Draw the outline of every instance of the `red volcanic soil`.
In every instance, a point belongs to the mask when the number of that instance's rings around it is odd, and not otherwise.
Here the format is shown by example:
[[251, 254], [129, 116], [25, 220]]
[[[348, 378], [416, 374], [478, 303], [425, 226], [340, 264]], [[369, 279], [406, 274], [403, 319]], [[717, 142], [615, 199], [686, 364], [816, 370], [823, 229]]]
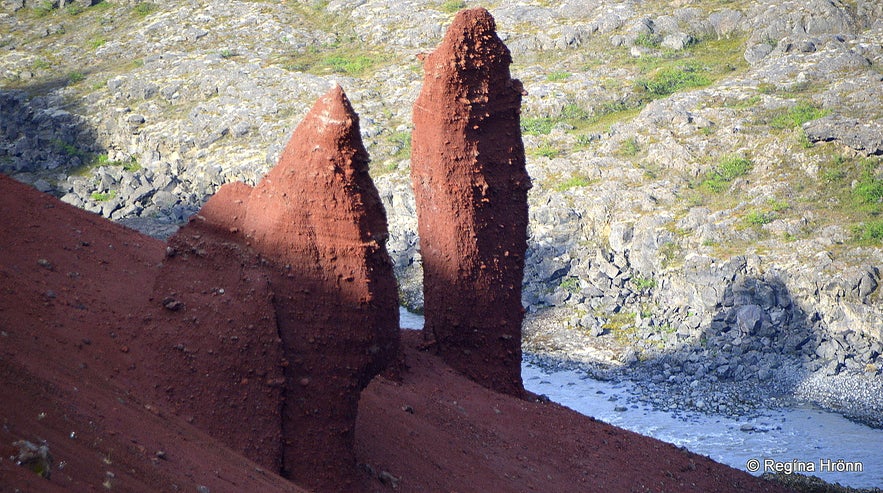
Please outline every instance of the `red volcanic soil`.
[[[155, 492], [160, 491], [267, 492], [304, 490], [235, 450], [207, 424], [178, 409], [154, 374], [167, 362], [172, 366], [185, 348], [195, 355], [209, 355], [208, 341], [219, 344], [217, 334], [190, 334], [187, 345], [179, 349], [172, 329], [140, 312], [152, 295], [168, 245], [69, 206], [0, 175], [0, 384], [0, 492], [93, 491]], [[377, 377], [361, 395], [354, 447], [363, 491], [619, 491], [776, 492], [788, 490], [675, 447], [595, 421], [553, 403], [538, 403], [492, 392], [459, 375], [434, 354], [419, 351], [420, 333], [402, 332], [403, 369], [400, 381]], [[47, 447], [53, 459], [50, 478], [45, 479], [16, 463], [21, 439]], [[224, 417], [247, 431], [253, 418], [227, 402], [239, 394], [231, 390], [222, 396], [203, 390], [189, 404], [224, 409]], [[232, 359], [217, 362], [215, 373], [189, 375], [181, 380], [211, 379], [218, 386], [246, 385], [242, 380], [224, 380]], [[209, 294], [187, 297], [190, 313], [209, 312], [221, 303]], [[211, 350], [216, 359], [233, 358], [234, 351]], [[213, 285], [219, 273], [207, 271], [204, 284]], [[249, 314], [247, 306], [231, 313]], [[268, 393], [273, 382], [261, 381]], [[198, 278], [198, 268], [188, 272]], [[175, 395], [186, 393], [186, 384]]]

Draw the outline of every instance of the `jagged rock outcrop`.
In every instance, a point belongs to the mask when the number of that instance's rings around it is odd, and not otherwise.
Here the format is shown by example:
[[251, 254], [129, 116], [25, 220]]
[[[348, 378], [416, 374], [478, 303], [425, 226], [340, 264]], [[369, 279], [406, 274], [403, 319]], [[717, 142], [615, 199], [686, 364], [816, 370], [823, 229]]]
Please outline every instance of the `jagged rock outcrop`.
[[[281, 370], [281, 469], [284, 476], [318, 491], [345, 491], [357, 488], [353, 441], [359, 393], [371, 379], [395, 360], [398, 348], [398, 319], [397, 288], [385, 243], [388, 234], [384, 209], [368, 172], [368, 155], [361, 142], [358, 119], [342, 89], [338, 85], [318, 101], [293, 134], [276, 167], [254, 188], [241, 183], [226, 184], [175, 238], [203, 241], [207, 236], [191, 234], [193, 229], [207, 231], [221, 242], [214, 248], [247, 249], [260, 257], [261, 272], [251, 274], [249, 268], [257, 263], [243, 257], [229, 266], [217, 261], [212, 265], [222, 277], [239, 268], [250, 282], [240, 282], [254, 298], [256, 293], [271, 297], [273, 319], [265, 324], [278, 330], [281, 358], [277, 362]], [[198, 256], [207, 249], [196, 246], [190, 249]], [[182, 305], [166, 305], [166, 309], [186, 308], [186, 299]], [[172, 258], [167, 269], [174, 272], [176, 260]]]
[[510, 77], [511, 54], [495, 33], [495, 21], [488, 11], [480, 8], [459, 12], [438, 48], [424, 59], [424, 86], [414, 106], [411, 174], [416, 199], [421, 252], [423, 259], [426, 332], [433, 335], [440, 355], [452, 366], [488, 388], [515, 395], [524, 392], [520, 374], [522, 306], [521, 289], [527, 240], [527, 192], [532, 185], [525, 168], [525, 155], [520, 133], [520, 108], [523, 91], [520, 82]]
[[857, 119], [831, 115], [807, 122], [802, 127], [808, 139], [811, 143], [830, 141], [837, 141], [866, 155], [883, 155], [883, 124], [876, 122], [864, 122]]

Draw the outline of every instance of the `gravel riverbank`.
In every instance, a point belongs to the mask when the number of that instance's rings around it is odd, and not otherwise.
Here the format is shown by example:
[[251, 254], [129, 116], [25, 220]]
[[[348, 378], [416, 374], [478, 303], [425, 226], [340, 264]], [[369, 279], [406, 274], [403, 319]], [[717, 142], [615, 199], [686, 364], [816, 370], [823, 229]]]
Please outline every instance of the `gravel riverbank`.
[[[735, 417], [750, 417], [760, 408], [766, 409], [791, 406], [802, 402], [811, 403], [872, 427], [883, 428], [883, 386], [877, 373], [850, 371], [830, 374], [828, 367], [820, 365], [818, 358], [809, 358], [804, 355], [771, 350], [746, 359], [740, 349], [713, 339], [700, 349], [688, 346], [655, 351], [638, 359], [634, 345], [620, 341], [610, 334], [595, 336], [579, 334], [563, 325], [556, 325], [551, 317], [529, 317], [525, 325], [525, 360], [549, 371], [573, 370], [584, 372], [586, 377], [610, 381], [629, 381], [639, 389], [640, 400], [656, 409], [673, 412], [692, 411]], [[761, 361], [760, 365], [749, 365], [748, 371], [734, 372], [730, 368], [746, 365], [742, 361]]]

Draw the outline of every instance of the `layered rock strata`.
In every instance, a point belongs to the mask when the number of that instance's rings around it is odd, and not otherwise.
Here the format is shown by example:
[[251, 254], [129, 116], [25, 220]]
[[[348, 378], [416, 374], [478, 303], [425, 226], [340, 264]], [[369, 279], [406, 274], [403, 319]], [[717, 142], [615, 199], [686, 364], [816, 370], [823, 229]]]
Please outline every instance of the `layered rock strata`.
[[439, 47], [424, 58], [424, 86], [414, 106], [411, 172], [417, 207], [421, 254], [423, 258], [426, 332], [436, 339], [437, 349], [447, 363], [488, 388], [519, 396], [523, 391], [521, 376], [521, 325], [523, 317], [521, 291], [528, 223], [527, 192], [532, 185], [525, 168], [525, 154], [520, 132], [520, 104], [524, 92], [519, 81], [510, 77], [511, 54], [495, 33], [495, 21], [487, 10], [480, 8], [462, 11], [456, 16]]
[[[385, 243], [388, 234], [385, 212], [368, 173], [368, 155], [361, 141], [358, 117], [339, 85], [320, 98], [293, 134], [278, 163], [254, 189], [239, 182], [223, 186], [192, 221], [223, 240], [245, 245], [259, 256], [270, 287], [275, 326], [281, 341], [281, 469], [284, 476], [318, 491], [345, 491], [358, 488], [353, 451], [354, 427], [360, 390], [396, 358], [398, 347], [397, 287]], [[179, 236], [198, 226], [190, 225]], [[248, 261], [227, 268], [235, 270]]]

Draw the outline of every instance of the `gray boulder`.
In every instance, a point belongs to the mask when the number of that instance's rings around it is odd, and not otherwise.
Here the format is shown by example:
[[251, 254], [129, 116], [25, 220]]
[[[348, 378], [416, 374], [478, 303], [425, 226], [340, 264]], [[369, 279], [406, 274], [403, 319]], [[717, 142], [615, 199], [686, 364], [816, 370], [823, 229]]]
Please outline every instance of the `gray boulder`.
[[863, 122], [857, 119], [845, 117], [840, 115], [831, 115], [803, 124], [803, 129], [810, 142], [836, 141], [867, 155], [883, 155], [883, 126], [880, 122], [874, 121]]

